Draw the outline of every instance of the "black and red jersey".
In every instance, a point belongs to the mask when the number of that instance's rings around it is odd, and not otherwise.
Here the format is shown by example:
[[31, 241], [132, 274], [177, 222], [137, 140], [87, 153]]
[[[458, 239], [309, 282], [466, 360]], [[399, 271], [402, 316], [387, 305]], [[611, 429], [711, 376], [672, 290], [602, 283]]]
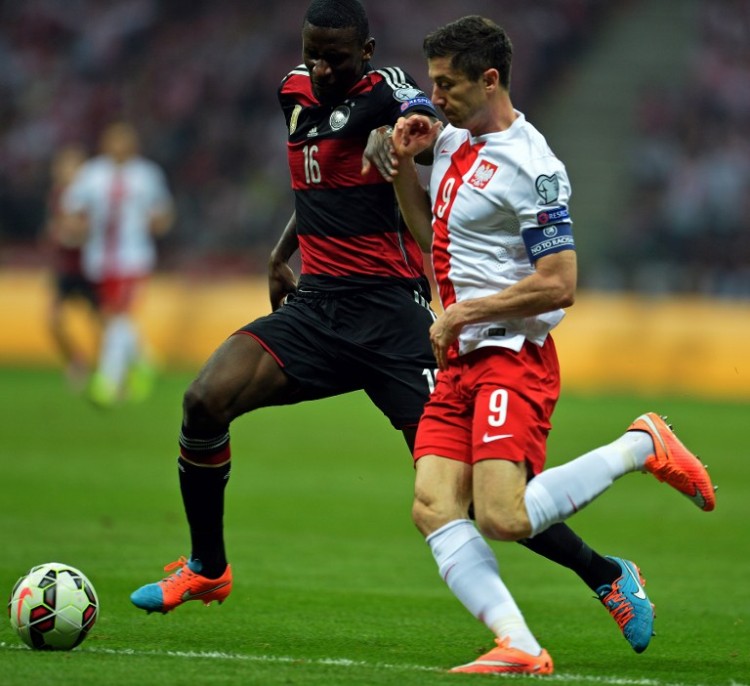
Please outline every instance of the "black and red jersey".
[[362, 157], [370, 131], [383, 125], [392, 125], [398, 117], [412, 111], [437, 116], [429, 97], [420, 90], [412, 78], [399, 68], [368, 69], [340, 103], [334, 106], [320, 104], [313, 93], [309, 71], [301, 64], [284, 77], [278, 93], [288, 129], [288, 159], [295, 198], [297, 229], [302, 264], [300, 286], [325, 290], [391, 283], [394, 279], [413, 281], [424, 276], [422, 251], [401, 221], [393, 188], [374, 168], [364, 177], [361, 173]]

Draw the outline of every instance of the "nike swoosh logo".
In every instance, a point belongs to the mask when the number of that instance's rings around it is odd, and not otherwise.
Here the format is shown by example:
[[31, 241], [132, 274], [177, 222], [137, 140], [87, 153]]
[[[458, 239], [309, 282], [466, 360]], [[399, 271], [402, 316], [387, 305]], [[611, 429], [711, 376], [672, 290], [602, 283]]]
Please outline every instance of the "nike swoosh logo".
[[205, 590], [198, 593], [193, 593], [189, 590], [185, 591], [182, 596], [182, 600], [186, 601], [199, 598], [206, 595], [218, 590], [230, 584], [227, 581]]
[[484, 443], [489, 443], [494, 441], [513, 437], [513, 434], [504, 434], [490, 435], [486, 432], [482, 439]]
[[645, 591], [642, 586], [638, 577], [634, 575], [632, 571], [628, 565], [624, 565], [630, 576], [633, 580], [636, 585], [638, 590], [632, 594], [637, 598], [644, 600], [647, 598]]

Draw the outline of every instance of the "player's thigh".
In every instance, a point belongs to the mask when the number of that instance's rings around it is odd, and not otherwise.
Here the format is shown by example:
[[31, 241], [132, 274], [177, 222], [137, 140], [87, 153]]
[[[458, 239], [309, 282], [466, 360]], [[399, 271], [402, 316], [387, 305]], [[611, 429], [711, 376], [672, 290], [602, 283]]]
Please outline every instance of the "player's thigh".
[[[389, 344], [364, 350], [360, 347], [354, 348], [352, 368], [357, 369], [364, 380], [364, 390], [376, 406], [387, 416], [394, 427], [403, 430], [418, 423], [422, 415], [424, 407], [436, 385], [437, 369], [427, 335], [423, 336], [406, 336], [399, 340], [389, 341]], [[421, 307], [414, 306], [415, 314], [425, 317]], [[423, 321], [425, 334], [430, 321]]]
[[302, 295], [295, 298], [269, 315], [257, 319], [244, 327], [240, 331], [255, 338], [276, 361], [293, 386], [293, 393], [283, 402], [300, 402], [330, 397], [364, 388], [364, 382], [361, 368], [346, 355], [344, 350], [349, 344], [345, 336], [331, 322], [338, 322], [337, 314], [339, 299], [334, 297], [323, 297]]
[[425, 364], [384, 359], [379, 369], [375, 373], [370, 369], [362, 374], [366, 394], [388, 419], [393, 427], [403, 431], [409, 444], [409, 437], [406, 432], [407, 428], [416, 427], [422, 415], [425, 404], [429, 398], [433, 382], [433, 369]]
[[238, 333], [226, 339], [208, 359], [186, 393], [185, 400], [186, 411], [202, 409], [217, 418], [227, 421], [256, 408], [283, 403], [290, 388], [290, 382], [273, 357], [250, 335]]
[[472, 495], [472, 467], [468, 463], [435, 455], [425, 455], [416, 461], [415, 492], [413, 511], [414, 522], [424, 535], [428, 535], [449, 522], [467, 517]]
[[96, 299], [105, 316], [109, 318], [131, 312], [136, 301], [145, 288], [148, 278], [144, 276], [132, 276], [130, 277], [115, 277], [107, 278], [98, 283], [96, 287]]
[[410, 426], [406, 426], [401, 429], [402, 434], [407, 445], [409, 451], [413, 456], [415, 445], [417, 429], [417, 424]]
[[473, 500], [477, 525], [484, 535], [496, 540], [516, 540], [529, 536], [530, 528], [525, 506], [525, 491], [527, 480], [527, 468], [525, 462], [500, 459], [485, 459], [474, 464], [473, 475]]
[[553, 347], [543, 350], [528, 342], [520, 352], [503, 349], [481, 349], [470, 354], [473, 362], [470, 373], [463, 375], [463, 380], [474, 388], [472, 452], [474, 463], [489, 459], [500, 459], [525, 464], [528, 475], [537, 474], [543, 469], [546, 458], [546, 442], [551, 426], [551, 418], [559, 393], [559, 374]]

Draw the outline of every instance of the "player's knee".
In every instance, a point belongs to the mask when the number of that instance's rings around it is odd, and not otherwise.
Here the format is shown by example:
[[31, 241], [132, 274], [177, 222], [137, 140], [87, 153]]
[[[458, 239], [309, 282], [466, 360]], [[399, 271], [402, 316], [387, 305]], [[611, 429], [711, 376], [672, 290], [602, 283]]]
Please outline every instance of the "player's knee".
[[220, 395], [212, 391], [210, 387], [198, 380], [194, 380], [183, 395], [183, 409], [185, 423], [190, 426], [206, 428], [212, 425], [219, 427], [228, 425], [231, 420], [225, 416], [226, 412], [222, 410]]
[[431, 522], [434, 518], [434, 514], [428, 505], [428, 504], [421, 500], [415, 498], [412, 505], [412, 520], [416, 527], [422, 534], [426, 536], [432, 531]]
[[487, 538], [500, 541], [518, 541], [531, 535], [531, 526], [525, 511], [507, 508], [492, 507], [494, 508], [478, 508], [476, 514], [476, 523], [481, 533]]
[[437, 500], [416, 496], [413, 502], [412, 509], [412, 520], [419, 531], [425, 536], [427, 536], [450, 522], [459, 519], [465, 519], [467, 514], [461, 511], [459, 507], [455, 506], [450, 506]]

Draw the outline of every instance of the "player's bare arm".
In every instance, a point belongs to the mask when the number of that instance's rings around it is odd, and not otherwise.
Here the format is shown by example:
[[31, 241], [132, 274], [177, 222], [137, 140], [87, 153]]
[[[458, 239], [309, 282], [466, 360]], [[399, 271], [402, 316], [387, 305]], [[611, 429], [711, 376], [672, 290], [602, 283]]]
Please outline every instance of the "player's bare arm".
[[296, 231], [296, 213], [293, 213], [284, 229], [281, 236], [271, 252], [268, 266], [269, 294], [272, 310], [276, 310], [281, 306], [288, 295], [296, 292], [297, 286], [296, 277], [288, 262], [291, 257], [297, 250], [299, 246], [298, 237]]
[[400, 172], [393, 180], [393, 184], [402, 217], [406, 225], [423, 252], [430, 252], [433, 232], [431, 222], [432, 217], [429, 194], [420, 181], [413, 158], [407, 159], [403, 158]]
[[432, 241], [432, 214], [429, 196], [418, 175], [414, 158], [423, 151], [430, 150], [442, 127], [441, 122], [422, 115], [415, 115], [407, 119], [402, 117], [396, 123], [393, 134], [393, 150], [401, 165], [399, 173], [393, 175], [393, 183], [402, 216], [410, 231], [424, 252], [429, 252]]
[[393, 126], [381, 126], [371, 131], [362, 157], [362, 166], [361, 173], [364, 175], [368, 174], [373, 164], [386, 181], [392, 181], [392, 173], [397, 166], [398, 162], [394, 155], [391, 136], [393, 131]]
[[[399, 161], [394, 152], [392, 138], [394, 127], [390, 126], [381, 126], [370, 132], [362, 160], [362, 175], [367, 174], [373, 164], [386, 181], [392, 182], [398, 172]], [[415, 160], [418, 164], [428, 166], [432, 164], [433, 158], [433, 150], [430, 146], [415, 156]], [[428, 117], [433, 122], [438, 122], [436, 118]], [[425, 115], [407, 115], [407, 118]]]
[[462, 328], [467, 324], [490, 320], [529, 317], [558, 309], [573, 306], [577, 281], [577, 260], [575, 250], [565, 250], [540, 258], [535, 265], [535, 272], [496, 294], [452, 304], [439, 316], [430, 329], [430, 340], [440, 369], [446, 369], [448, 349], [457, 338]]
[[89, 230], [89, 218], [87, 212], [75, 212], [64, 214], [60, 223], [58, 238], [61, 244], [70, 247], [82, 246], [88, 236]]
[[394, 152], [397, 160], [406, 157], [415, 158], [425, 151], [432, 150], [435, 142], [442, 129], [442, 123], [436, 119], [419, 114], [408, 117], [400, 117], [395, 124], [392, 137]]
[[175, 212], [173, 206], [171, 205], [152, 213], [149, 219], [149, 228], [151, 235], [158, 238], [167, 234], [173, 226], [175, 219]]

